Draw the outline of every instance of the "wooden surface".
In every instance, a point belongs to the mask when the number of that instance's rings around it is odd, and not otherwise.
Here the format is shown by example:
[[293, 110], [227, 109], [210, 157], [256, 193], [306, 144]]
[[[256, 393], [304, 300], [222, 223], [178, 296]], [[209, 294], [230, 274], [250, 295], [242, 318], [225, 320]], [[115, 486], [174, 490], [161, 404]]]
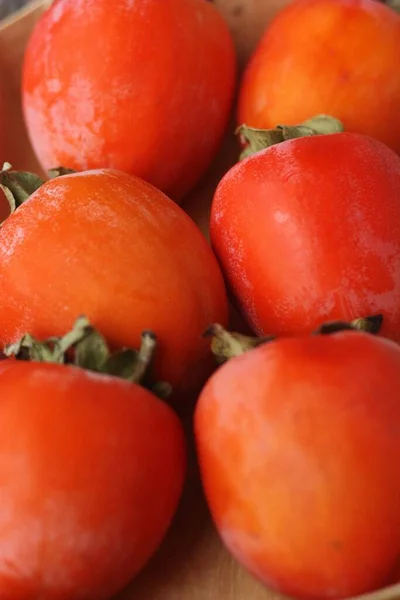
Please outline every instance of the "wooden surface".
[[[222, 545], [213, 527], [204, 501], [192, 451], [192, 461], [182, 502], [171, 529], [159, 551], [144, 570], [127, 589], [118, 596], [118, 600], [276, 600], [278, 596], [266, 590], [234, 562]], [[19, 99], [20, 66], [27, 37], [46, 3], [40, 1], [33, 3], [15, 16], [7, 19], [0, 28], [0, 75], [7, 84], [5, 101], [7, 106], [9, 120], [5, 137], [7, 153], [6, 159], [17, 169], [37, 170], [37, 165], [30, 149], [22, 121]], [[215, 0], [215, 4], [229, 22], [238, 49], [239, 61], [242, 66], [272, 14], [289, 0]], [[188, 198], [184, 206], [207, 235], [209, 207], [214, 189], [220, 177], [235, 160], [238, 150], [233, 134], [235, 124], [232, 120], [232, 126], [228, 132], [219, 156], [205, 179]], [[400, 587], [396, 586], [379, 595], [365, 596], [364, 600], [389, 600], [400, 599]], [[191, 407], [187, 405], [183, 415], [190, 439], [191, 417]]]
[[28, 4], [28, 0], [0, 0], [0, 19], [2, 19], [12, 13], [19, 9], [25, 5]]

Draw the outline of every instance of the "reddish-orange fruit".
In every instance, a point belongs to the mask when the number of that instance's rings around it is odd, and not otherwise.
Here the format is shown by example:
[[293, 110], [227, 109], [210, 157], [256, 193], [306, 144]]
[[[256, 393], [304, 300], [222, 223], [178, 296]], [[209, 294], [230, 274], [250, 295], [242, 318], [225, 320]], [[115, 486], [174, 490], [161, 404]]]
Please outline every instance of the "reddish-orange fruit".
[[24, 600], [39, 598], [43, 600], [77, 599], [104, 600], [117, 592], [142, 568], [160, 544], [176, 510], [183, 484], [186, 460], [183, 431], [177, 417], [165, 403], [140, 386], [108, 376], [83, 371], [77, 367], [6, 360], [0, 363], [0, 418], [2, 425], [0, 440], [0, 537], [0, 586], [2, 598]]
[[213, 375], [202, 391], [196, 407], [195, 430], [201, 473], [208, 503], [218, 530], [228, 548], [241, 563], [268, 586], [292, 597], [316, 600], [353, 596], [382, 587], [389, 582], [400, 558], [400, 402], [400, 347], [395, 343], [361, 332], [344, 332], [327, 336], [315, 336], [283, 339], [263, 345], [229, 361]]
[[108, 167], [120, 169], [142, 177], [178, 200], [192, 187], [203, 174], [214, 157], [227, 124], [233, 95], [235, 74], [235, 57], [233, 44], [227, 25], [212, 3], [202, 0], [142, 0], [136, 3], [129, 0], [106, 0], [56, 0], [39, 20], [26, 49], [23, 73], [23, 101], [26, 123], [34, 149], [43, 167], [50, 168], [60, 164], [77, 170]]
[[99, 170], [64, 176], [48, 181], [8, 218], [0, 229], [0, 344], [12, 343], [26, 332], [40, 338], [64, 333], [79, 314], [85, 314], [114, 347], [138, 347], [142, 330], [151, 329], [159, 340], [159, 349], [156, 359], [157, 377], [168, 381], [175, 387], [184, 388], [200, 383], [208, 370], [210, 355], [207, 343], [201, 336], [209, 323], [219, 319], [227, 323], [227, 301], [222, 276], [215, 258], [205, 238], [194, 223], [179, 206], [151, 185], [133, 176], [114, 170]]
[[230, 288], [249, 323], [258, 334], [290, 335], [310, 332], [325, 321], [355, 318], [380, 313], [385, 316], [381, 334], [400, 342], [400, 157], [385, 145], [368, 137], [353, 133], [340, 133], [289, 140], [263, 150], [236, 164], [222, 179], [216, 191], [211, 210], [211, 239]]
[[400, 16], [383, 3], [375, 0], [296, 0], [280, 11], [269, 26], [254, 53], [246, 70], [241, 87], [238, 114], [238, 121], [257, 128], [270, 128], [280, 123], [291, 124], [298, 123], [319, 113], [331, 114], [342, 121], [346, 130], [358, 132], [376, 137], [400, 153], [400, 115], [398, 108], [400, 97], [400, 74], [396, 66], [400, 53]]

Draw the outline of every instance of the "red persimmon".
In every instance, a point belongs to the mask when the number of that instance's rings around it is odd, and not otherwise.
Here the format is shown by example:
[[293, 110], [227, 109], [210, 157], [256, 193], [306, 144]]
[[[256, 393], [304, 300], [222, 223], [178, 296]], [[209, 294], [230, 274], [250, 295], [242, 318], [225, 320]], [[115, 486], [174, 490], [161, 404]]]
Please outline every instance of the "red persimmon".
[[202, 0], [150, 0], [135, 2], [124, 0], [55, 0], [38, 21], [26, 49], [23, 71], [23, 102], [26, 125], [35, 151], [43, 167], [47, 169], [60, 164], [78, 170], [107, 167], [120, 169], [142, 177], [178, 200], [199, 180], [213, 159], [228, 121], [234, 88], [235, 70], [234, 46], [227, 25], [212, 3]]
[[339, 133], [288, 140], [260, 151], [235, 165], [224, 177], [216, 190], [211, 212], [211, 240], [230, 287], [250, 325], [260, 334], [298, 334], [311, 331], [325, 321], [348, 320], [377, 313], [385, 315], [381, 334], [400, 342], [400, 157], [382, 143], [362, 135], [347, 133]]
[[0, 419], [2, 426], [0, 440], [0, 537], [0, 587], [2, 600], [30, 600], [37, 597], [46, 600], [102, 600], [110, 597], [124, 586], [145, 564], [161, 542], [177, 507], [183, 483], [185, 466], [184, 436], [178, 419], [169, 407], [144, 388], [114, 377], [88, 372], [73, 366], [4, 360], [0, 362]]
[[285, 338], [262, 345], [230, 361], [215, 372], [202, 391], [196, 407], [195, 429], [201, 474], [209, 506], [219, 532], [228, 548], [241, 563], [268, 586], [293, 597], [316, 600], [354, 596], [387, 585], [400, 560], [400, 403], [400, 347], [393, 342], [369, 334], [351, 331], [325, 336]]

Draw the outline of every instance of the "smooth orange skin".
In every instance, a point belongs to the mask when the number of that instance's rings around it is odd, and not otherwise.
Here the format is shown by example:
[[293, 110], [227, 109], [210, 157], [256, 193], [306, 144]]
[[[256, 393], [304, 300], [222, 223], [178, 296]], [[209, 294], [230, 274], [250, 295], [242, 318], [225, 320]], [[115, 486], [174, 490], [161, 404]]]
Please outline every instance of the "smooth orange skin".
[[326, 321], [355, 318], [382, 313], [384, 318], [381, 334], [400, 342], [400, 157], [380, 142], [358, 134], [343, 133], [291, 140], [262, 151], [234, 166], [221, 181], [214, 196], [211, 214], [211, 241], [229, 285], [250, 325], [259, 334], [289, 335], [308, 333]]
[[61, 164], [77, 170], [108, 167], [120, 169], [144, 178], [178, 201], [190, 190], [204, 173], [217, 152], [223, 133], [227, 125], [233, 97], [236, 70], [234, 47], [227, 25], [213, 5], [205, 0], [151, 0], [136, 2], [129, 0], [108, 0], [56, 0], [41, 17], [28, 44], [23, 69], [23, 103], [26, 122], [35, 153], [45, 169]]
[[0, 362], [0, 419], [2, 426], [0, 445], [0, 529], [2, 542], [0, 548], [0, 587], [2, 600], [29, 600], [39, 597], [43, 600], [102, 600], [110, 597], [125, 585], [141, 569], [160, 544], [175, 512], [182, 489], [186, 464], [185, 442], [182, 427], [174, 412], [163, 402], [139, 386], [120, 380], [61, 365], [16, 362], [12, 360]]
[[400, 559], [400, 405], [400, 348], [391, 341], [361, 333], [346, 332], [334, 335], [284, 339], [260, 347], [227, 363], [214, 374], [201, 393], [196, 409], [195, 430], [201, 473], [209, 506], [222, 539], [237, 560], [268, 586], [293, 597], [318, 600], [351, 596], [376, 589], [385, 585]]
[[395, 11], [375, 0], [296, 0], [279, 12], [266, 31], [248, 64], [241, 86], [238, 108], [238, 121], [257, 128], [269, 128], [281, 124], [294, 124], [321, 113], [333, 115], [342, 121], [346, 130], [357, 132], [376, 137], [400, 153], [400, 115], [398, 109], [400, 98], [400, 74], [396, 66], [400, 53], [400, 17]]
[[135, 177], [114, 170], [100, 170], [64, 176], [47, 182], [23, 205], [7, 219], [0, 231], [0, 345], [11, 343], [27, 332], [40, 338], [65, 334], [80, 314], [85, 314], [115, 348], [139, 346], [141, 332], [146, 329], [153, 330], [159, 341], [156, 364], [156, 375], [182, 390], [202, 383], [208, 374], [211, 355], [207, 341], [201, 337], [209, 324], [220, 319], [226, 324], [228, 317], [227, 300], [222, 276], [216, 260], [205, 238], [194, 223], [179, 206], [154, 187]]

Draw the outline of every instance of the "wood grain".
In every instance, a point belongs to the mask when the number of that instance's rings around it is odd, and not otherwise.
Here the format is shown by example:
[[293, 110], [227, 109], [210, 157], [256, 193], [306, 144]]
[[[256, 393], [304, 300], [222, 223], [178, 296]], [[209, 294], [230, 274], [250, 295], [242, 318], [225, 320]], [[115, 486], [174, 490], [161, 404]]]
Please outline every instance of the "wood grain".
[[[185, 413], [181, 415], [185, 423], [191, 455], [190, 469], [182, 502], [173, 524], [161, 548], [145, 569], [126, 590], [118, 596], [118, 600], [277, 600], [281, 597], [268, 591], [238, 566], [223, 547], [213, 527], [202, 493], [196, 466], [191, 433], [192, 405], [183, 404]], [[33, 3], [16, 15], [6, 20], [0, 28], [0, 74], [7, 83], [4, 100], [9, 118], [5, 136], [7, 155], [1, 159], [10, 161], [15, 168], [38, 171], [38, 167], [29, 144], [22, 120], [20, 102], [20, 70], [25, 44], [34, 24], [48, 2], [40, 1]], [[216, 5], [230, 25], [237, 47], [240, 67], [244, 64], [270, 17], [289, 0], [215, 0]], [[214, 189], [220, 178], [237, 157], [238, 148], [233, 135], [234, 117], [221, 148], [219, 155], [206, 177], [189, 196], [184, 206], [207, 236], [209, 208]], [[376, 594], [364, 596], [362, 600], [400, 600], [400, 586], [395, 586]]]

